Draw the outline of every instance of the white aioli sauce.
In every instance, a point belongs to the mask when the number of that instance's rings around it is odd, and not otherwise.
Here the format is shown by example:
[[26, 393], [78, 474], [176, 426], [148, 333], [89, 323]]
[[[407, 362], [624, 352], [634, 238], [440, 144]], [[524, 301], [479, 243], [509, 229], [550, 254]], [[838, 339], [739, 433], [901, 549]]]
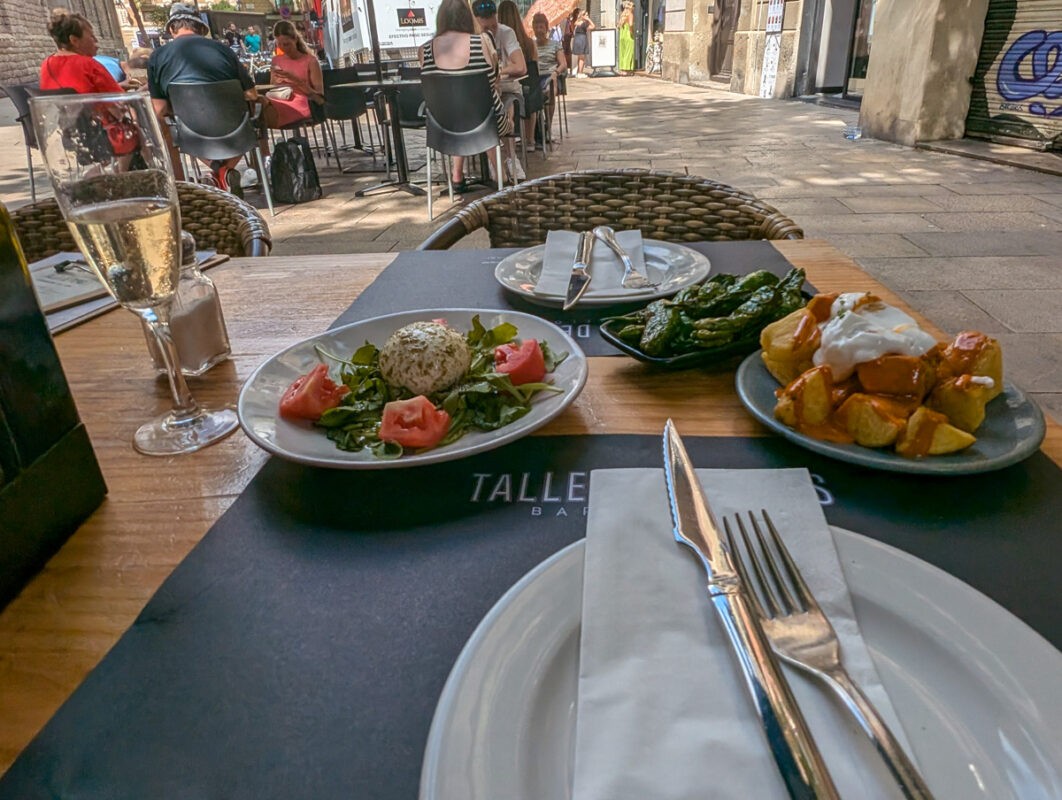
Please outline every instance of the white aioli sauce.
[[921, 356], [938, 343], [935, 338], [918, 327], [916, 321], [905, 313], [882, 302], [859, 302], [865, 297], [865, 293], [846, 293], [840, 295], [831, 306], [830, 318], [819, 325], [821, 336], [820, 346], [813, 356], [815, 366], [829, 365], [835, 381], [843, 381], [852, 374], [858, 364], [874, 360], [886, 354]]

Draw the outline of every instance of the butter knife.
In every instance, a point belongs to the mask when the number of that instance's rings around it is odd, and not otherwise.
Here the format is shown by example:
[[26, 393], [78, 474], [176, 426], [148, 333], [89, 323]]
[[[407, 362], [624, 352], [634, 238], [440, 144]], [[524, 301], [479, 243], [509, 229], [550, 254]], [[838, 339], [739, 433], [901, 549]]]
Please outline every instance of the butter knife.
[[584, 231], [580, 235], [575, 258], [573, 263], [562, 310], [568, 311], [577, 303], [588, 287], [592, 277], [589, 270], [594, 240], [593, 233]]
[[744, 679], [774, 758], [792, 800], [838, 800], [837, 791], [770, 646], [749, 606], [747, 595], [713, 518], [702, 487], [673, 422], [669, 419], [665, 426], [663, 439], [665, 478], [676, 540], [692, 549], [706, 570], [708, 593], [742, 669]]

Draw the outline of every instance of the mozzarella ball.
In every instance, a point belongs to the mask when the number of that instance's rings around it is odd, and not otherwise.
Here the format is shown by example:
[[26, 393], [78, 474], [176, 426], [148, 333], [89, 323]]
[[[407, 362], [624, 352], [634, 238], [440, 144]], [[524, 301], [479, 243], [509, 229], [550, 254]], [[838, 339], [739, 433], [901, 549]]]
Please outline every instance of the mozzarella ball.
[[459, 381], [469, 368], [471, 361], [471, 352], [463, 335], [443, 324], [425, 321], [413, 323], [397, 330], [391, 335], [379, 353], [379, 364], [382, 376], [389, 385], [403, 387], [417, 395], [428, 395], [450, 387]]

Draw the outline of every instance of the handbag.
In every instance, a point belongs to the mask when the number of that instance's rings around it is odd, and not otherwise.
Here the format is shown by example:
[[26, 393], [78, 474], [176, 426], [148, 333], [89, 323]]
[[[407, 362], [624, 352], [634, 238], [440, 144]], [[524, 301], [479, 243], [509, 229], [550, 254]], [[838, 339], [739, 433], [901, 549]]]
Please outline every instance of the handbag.
[[78, 117], [76, 124], [76, 133], [78, 145], [79, 163], [86, 164], [96, 160], [105, 160], [111, 157], [127, 155], [136, 151], [141, 143], [137, 124], [130, 117], [113, 118], [105, 110], [101, 111], [95, 108], [85, 108]]
[[281, 100], [291, 100], [294, 94], [294, 90], [289, 86], [280, 86], [271, 89], [266, 92], [266, 97], [270, 99]]
[[269, 177], [274, 200], [283, 203], [295, 204], [318, 199], [322, 196], [322, 190], [312, 153], [308, 141], [302, 137], [295, 136], [276, 144], [271, 160]]
[[102, 123], [114, 155], [126, 155], [138, 149], [140, 142], [139, 130], [136, 124], [128, 118], [120, 119], [105, 119]]

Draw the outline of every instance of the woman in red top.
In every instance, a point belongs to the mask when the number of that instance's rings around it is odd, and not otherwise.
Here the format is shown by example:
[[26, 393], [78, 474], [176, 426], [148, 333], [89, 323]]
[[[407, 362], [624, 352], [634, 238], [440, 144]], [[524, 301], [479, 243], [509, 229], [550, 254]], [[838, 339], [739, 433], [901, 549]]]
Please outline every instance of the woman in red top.
[[284, 20], [275, 25], [273, 31], [276, 43], [281, 52], [272, 59], [271, 82], [280, 87], [289, 87], [291, 96], [285, 98], [278, 96], [280, 91], [272, 90], [267, 94], [267, 102], [263, 111], [263, 117], [268, 127], [279, 128], [292, 123], [307, 120], [311, 117], [310, 103], [324, 104], [323, 77], [319, 61], [310, 51], [295, 27], [290, 21]]
[[47, 90], [65, 88], [81, 93], [120, 93], [124, 91], [105, 68], [93, 58], [98, 51], [98, 43], [91, 24], [85, 17], [58, 9], [53, 12], [48, 28], [48, 32], [57, 45], [57, 52], [47, 57], [41, 65], [40, 88]]

